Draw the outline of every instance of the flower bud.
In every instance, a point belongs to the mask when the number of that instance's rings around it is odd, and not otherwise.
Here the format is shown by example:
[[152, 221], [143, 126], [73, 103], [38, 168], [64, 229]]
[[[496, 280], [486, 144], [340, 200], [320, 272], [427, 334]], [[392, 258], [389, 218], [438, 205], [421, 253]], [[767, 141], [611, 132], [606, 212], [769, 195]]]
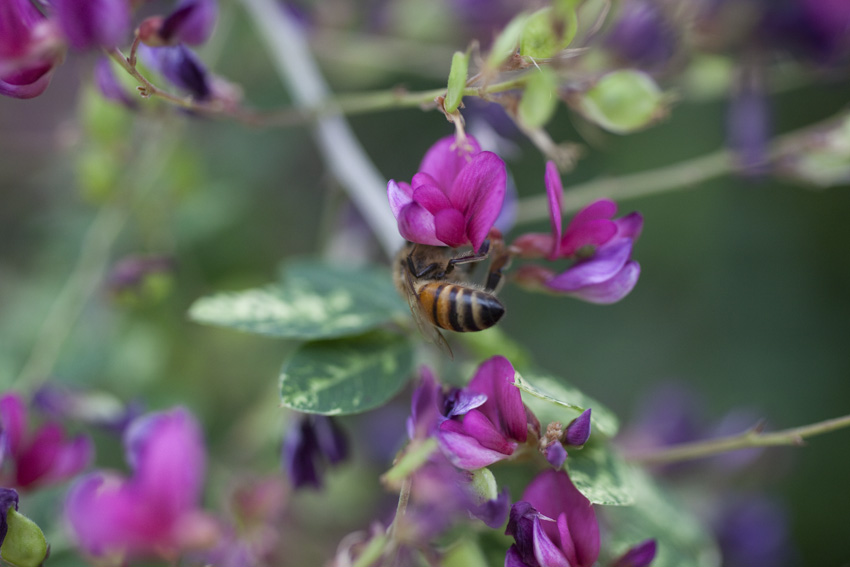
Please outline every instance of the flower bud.
[[589, 439], [591, 432], [591, 409], [588, 408], [568, 425], [564, 434], [564, 441], [567, 445], [579, 447], [583, 446]]
[[198, 45], [203, 43], [208, 39], [212, 32], [216, 22], [218, 10], [216, 0], [181, 0], [175, 10], [162, 21], [162, 25], [158, 30], [158, 35], [166, 45], [175, 45], [179, 43], [184, 43], [190, 45]]
[[0, 557], [6, 562], [17, 567], [40, 567], [46, 558], [49, 550], [45, 536], [37, 524], [25, 516], [17, 512], [17, 502], [9, 506], [5, 514], [5, 536], [0, 547]]
[[453, 56], [448, 81], [446, 94], [444, 104], [445, 111], [450, 114], [456, 111], [461, 103], [467, 79], [469, 56], [462, 52], [456, 52]]
[[529, 16], [523, 28], [519, 47], [520, 55], [534, 59], [549, 59], [567, 47], [576, 35], [578, 23], [574, 9], [561, 9], [556, 11], [551, 6], [537, 11]]
[[630, 133], [646, 127], [664, 114], [663, 95], [659, 88], [649, 75], [635, 70], [622, 70], [609, 73], [603, 77], [590, 89], [578, 98], [577, 110], [588, 120], [611, 132], [622, 134]]
[[567, 458], [568, 454], [562, 443], [557, 441], [548, 444], [545, 450], [545, 457], [547, 461], [551, 465], [556, 469], [562, 468]]

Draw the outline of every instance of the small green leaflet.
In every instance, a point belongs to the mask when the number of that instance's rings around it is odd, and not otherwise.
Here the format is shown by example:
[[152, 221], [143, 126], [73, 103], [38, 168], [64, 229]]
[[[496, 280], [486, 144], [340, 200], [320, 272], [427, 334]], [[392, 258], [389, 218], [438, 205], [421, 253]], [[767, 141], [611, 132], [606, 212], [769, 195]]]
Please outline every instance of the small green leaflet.
[[542, 424], [558, 421], [565, 425], [586, 409], [591, 408], [592, 431], [611, 437], [617, 433], [619, 426], [619, 422], [616, 416], [603, 405], [586, 395], [576, 388], [558, 379], [543, 375], [533, 374], [523, 377], [517, 373], [515, 379], [516, 385], [531, 396], [525, 396], [524, 401], [536, 415]]
[[627, 506], [634, 503], [634, 483], [633, 478], [637, 473], [635, 467], [624, 461], [622, 457], [616, 453], [610, 442], [590, 444], [579, 450], [569, 450], [569, 456], [566, 462], [570, 477], [577, 489], [594, 504], [618, 506]]
[[612, 540], [609, 546], [615, 558], [640, 541], [652, 538], [657, 539], [658, 551], [651, 567], [719, 567], [720, 556], [708, 528], [704, 526], [691, 514], [683, 503], [657, 485], [645, 471], [635, 468], [631, 479], [636, 502], [633, 506], [605, 509], [605, 516], [611, 527]]
[[402, 388], [412, 373], [414, 365], [414, 353], [412, 344], [407, 338], [384, 331], [374, 331], [364, 335], [341, 339], [308, 342], [300, 346], [283, 366], [280, 378], [282, 404], [297, 411], [330, 415], [350, 414], [363, 412], [384, 404]]
[[220, 293], [197, 300], [189, 310], [190, 318], [198, 322], [269, 336], [309, 340], [360, 334], [408, 312], [408, 307], [395, 290], [391, 275], [384, 269], [357, 269], [303, 261], [286, 265], [281, 283], [238, 292]]

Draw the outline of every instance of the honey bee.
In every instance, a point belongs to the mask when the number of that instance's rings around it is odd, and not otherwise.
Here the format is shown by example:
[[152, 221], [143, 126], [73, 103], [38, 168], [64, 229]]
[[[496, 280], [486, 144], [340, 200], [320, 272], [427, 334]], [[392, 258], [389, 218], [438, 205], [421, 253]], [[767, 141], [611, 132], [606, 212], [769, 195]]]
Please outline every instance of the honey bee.
[[[408, 242], [396, 255], [394, 275], [395, 284], [402, 296], [406, 297], [418, 326], [425, 335], [447, 348], [447, 344], [439, 329], [461, 332], [476, 332], [492, 327], [504, 316], [505, 308], [495, 295], [501, 281], [501, 270], [507, 262], [507, 256], [500, 253], [492, 260], [485, 286], [478, 286], [467, 281], [470, 267], [488, 258], [490, 254], [490, 238], [482, 245], [480, 253], [450, 258], [446, 257], [446, 248]], [[496, 247], [501, 251], [501, 239]]]

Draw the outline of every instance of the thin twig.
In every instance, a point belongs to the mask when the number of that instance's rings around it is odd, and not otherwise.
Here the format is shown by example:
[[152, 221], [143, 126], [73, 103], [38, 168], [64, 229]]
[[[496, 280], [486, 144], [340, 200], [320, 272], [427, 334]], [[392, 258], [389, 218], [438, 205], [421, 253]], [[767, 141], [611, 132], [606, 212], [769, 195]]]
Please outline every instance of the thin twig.
[[634, 453], [626, 456], [630, 461], [653, 465], [666, 464], [701, 458], [741, 449], [760, 447], [787, 445], [802, 445], [805, 438], [830, 432], [843, 428], [850, 427], [850, 415], [832, 419], [808, 425], [769, 433], [763, 433], [761, 424], [741, 433], [726, 437], [678, 445], [641, 453]]

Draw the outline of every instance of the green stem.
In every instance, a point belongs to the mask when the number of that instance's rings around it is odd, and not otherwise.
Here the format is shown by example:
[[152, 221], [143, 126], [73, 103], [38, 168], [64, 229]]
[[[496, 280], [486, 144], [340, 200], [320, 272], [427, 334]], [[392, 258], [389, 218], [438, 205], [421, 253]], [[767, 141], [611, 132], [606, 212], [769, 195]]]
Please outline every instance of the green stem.
[[763, 433], [761, 424], [739, 434], [721, 438], [678, 445], [648, 452], [627, 455], [628, 460], [644, 464], [660, 465], [706, 457], [731, 451], [749, 448], [786, 445], [802, 445], [806, 438], [830, 432], [850, 426], [850, 415], [840, 417], [808, 425], [770, 433]]

